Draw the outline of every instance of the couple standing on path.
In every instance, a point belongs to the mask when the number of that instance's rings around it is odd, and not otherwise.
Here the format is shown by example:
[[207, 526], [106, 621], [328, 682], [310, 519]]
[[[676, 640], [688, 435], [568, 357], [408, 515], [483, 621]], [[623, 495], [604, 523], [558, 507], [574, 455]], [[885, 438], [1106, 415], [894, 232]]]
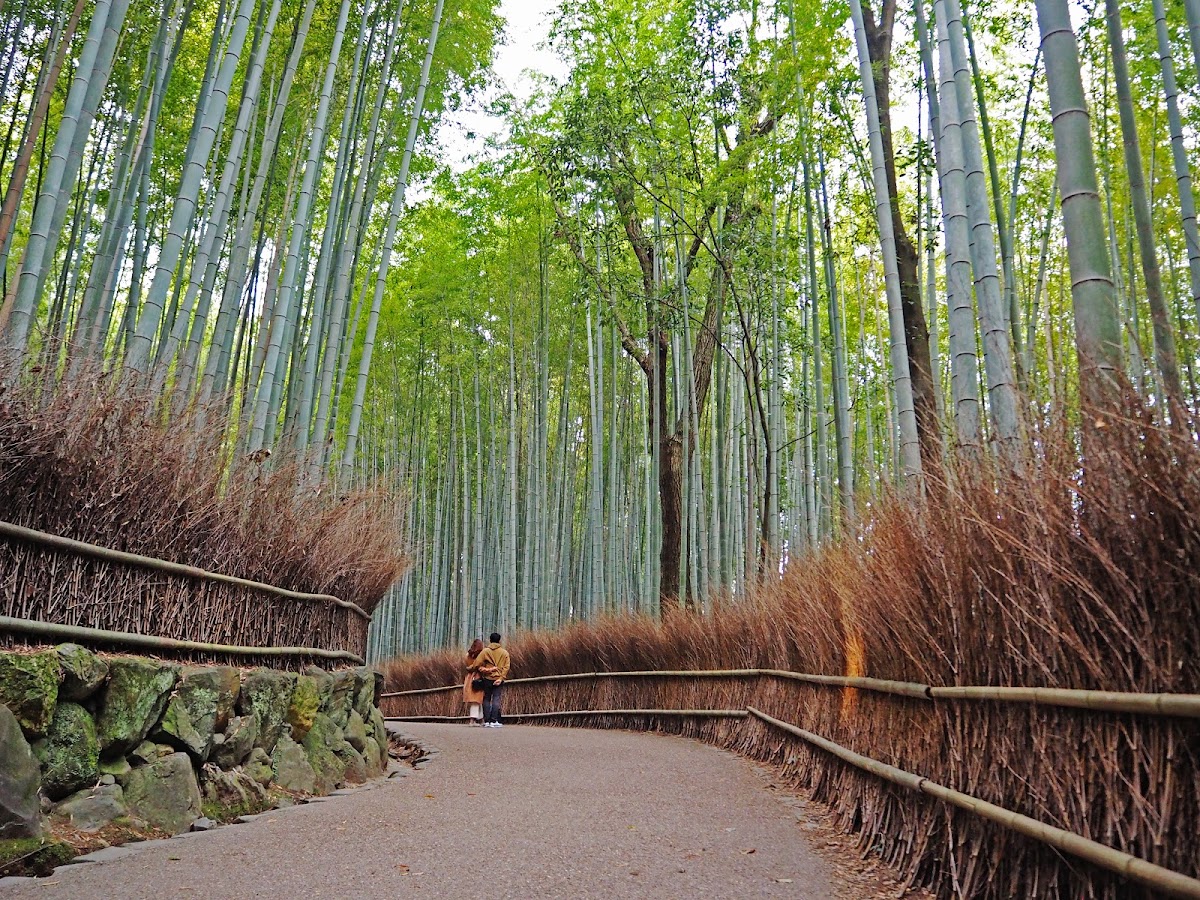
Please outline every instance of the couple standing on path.
[[501, 702], [502, 686], [508, 675], [510, 666], [510, 655], [501, 645], [501, 634], [494, 632], [489, 636], [490, 643], [485, 648], [481, 639], [476, 639], [468, 650], [466, 661], [466, 674], [463, 687], [464, 701], [468, 707], [471, 725], [478, 725], [482, 706], [483, 727], [501, 727]]

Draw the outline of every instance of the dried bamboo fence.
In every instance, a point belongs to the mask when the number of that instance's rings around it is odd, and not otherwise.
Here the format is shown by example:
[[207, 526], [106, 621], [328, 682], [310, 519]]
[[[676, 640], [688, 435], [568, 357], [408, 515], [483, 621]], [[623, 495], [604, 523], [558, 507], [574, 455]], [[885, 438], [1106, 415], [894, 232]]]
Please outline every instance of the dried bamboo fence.
[[[786, 775], [831, 806], [845, 827], [860, 834], [862, 849], [901, 870], [910, 885], [928, 886], [944, 897], [1200, 897], [1200, 695], [1130, 693], [1018, 687], [938, 686], [880, 679], [803, 674], [771, 669], [576, 673], [511, 680], [505, 699], [505, 717], [549, 724], [653, 730], [694, 737], [782, 767]], [[383, 709], [390, 718], [461, 720], [461, 686], [384, 693]]]
[[199, 662], [235, 660], [238, 664], [294, 668], [325, 659], [362, 663], [370, 615], [356, 605], [329, 595], [303, 593], [155, 558], [122, 552], [0, 521], [0, 644], [7, 645], [69, 639], [117, 651], [134, 647], [159, 655]]

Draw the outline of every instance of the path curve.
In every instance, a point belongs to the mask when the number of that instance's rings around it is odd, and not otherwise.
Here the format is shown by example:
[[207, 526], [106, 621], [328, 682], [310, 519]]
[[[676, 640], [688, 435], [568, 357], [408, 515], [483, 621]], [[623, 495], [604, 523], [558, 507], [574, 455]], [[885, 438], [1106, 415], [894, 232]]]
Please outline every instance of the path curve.
[[165, 896], [206, 898], [377, 898], [486, 896], [490, 898], [830, 898], [837, 892], [834, 872], [809, 847], [793, 810], [770, 792], [748, 763], [731, 753], [690, 740], [647, 734], [517, 726], [489, 729], [449, 725], [405, 725], [405, 730], [440, 750], [421, 770], [317, 803], [267, 813], [249, 823], [155, 843], [110, 861], [64, 867], [40, 883], [7, 884], [0, 893], [12, 897], [155, 900]]

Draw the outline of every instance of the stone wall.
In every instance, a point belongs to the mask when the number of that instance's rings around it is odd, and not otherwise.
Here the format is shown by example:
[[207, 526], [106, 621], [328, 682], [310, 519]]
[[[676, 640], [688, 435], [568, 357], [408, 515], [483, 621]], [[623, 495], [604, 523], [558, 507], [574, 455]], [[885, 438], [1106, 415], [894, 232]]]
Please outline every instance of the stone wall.
[[383, 678], [366, 666], [329, 672], [312, 666], [301, 673], [222, 666], [184, 666], [156, 659], [99, 655], [71, 643], [45, 650], [0, 652], [0, 840], [36, 838], [60, 823], [82, 832], [96, 831], [113, 822], [169, 834], [184, 832], [200, 819], [225, 821], [269, 807], [279, 799], [298, 794], [321, 794], [380, 775], [387, 766], [387, 735], [378, 703]]

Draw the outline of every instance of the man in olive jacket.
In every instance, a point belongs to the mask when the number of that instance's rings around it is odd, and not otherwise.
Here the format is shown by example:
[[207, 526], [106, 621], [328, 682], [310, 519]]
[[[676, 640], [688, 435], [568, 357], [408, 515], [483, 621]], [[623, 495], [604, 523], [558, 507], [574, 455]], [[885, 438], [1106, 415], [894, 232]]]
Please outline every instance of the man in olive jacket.
[[503, 682], [507, 679], [510, 667], [510, 654], [501, 644], [501, 634], [494, 632], [489, 637], [490, 643], [476, 658], [468, 668], [485, 678], [483, 707], [484, 727], [502, 727], [501, 716], [501, 699]]

